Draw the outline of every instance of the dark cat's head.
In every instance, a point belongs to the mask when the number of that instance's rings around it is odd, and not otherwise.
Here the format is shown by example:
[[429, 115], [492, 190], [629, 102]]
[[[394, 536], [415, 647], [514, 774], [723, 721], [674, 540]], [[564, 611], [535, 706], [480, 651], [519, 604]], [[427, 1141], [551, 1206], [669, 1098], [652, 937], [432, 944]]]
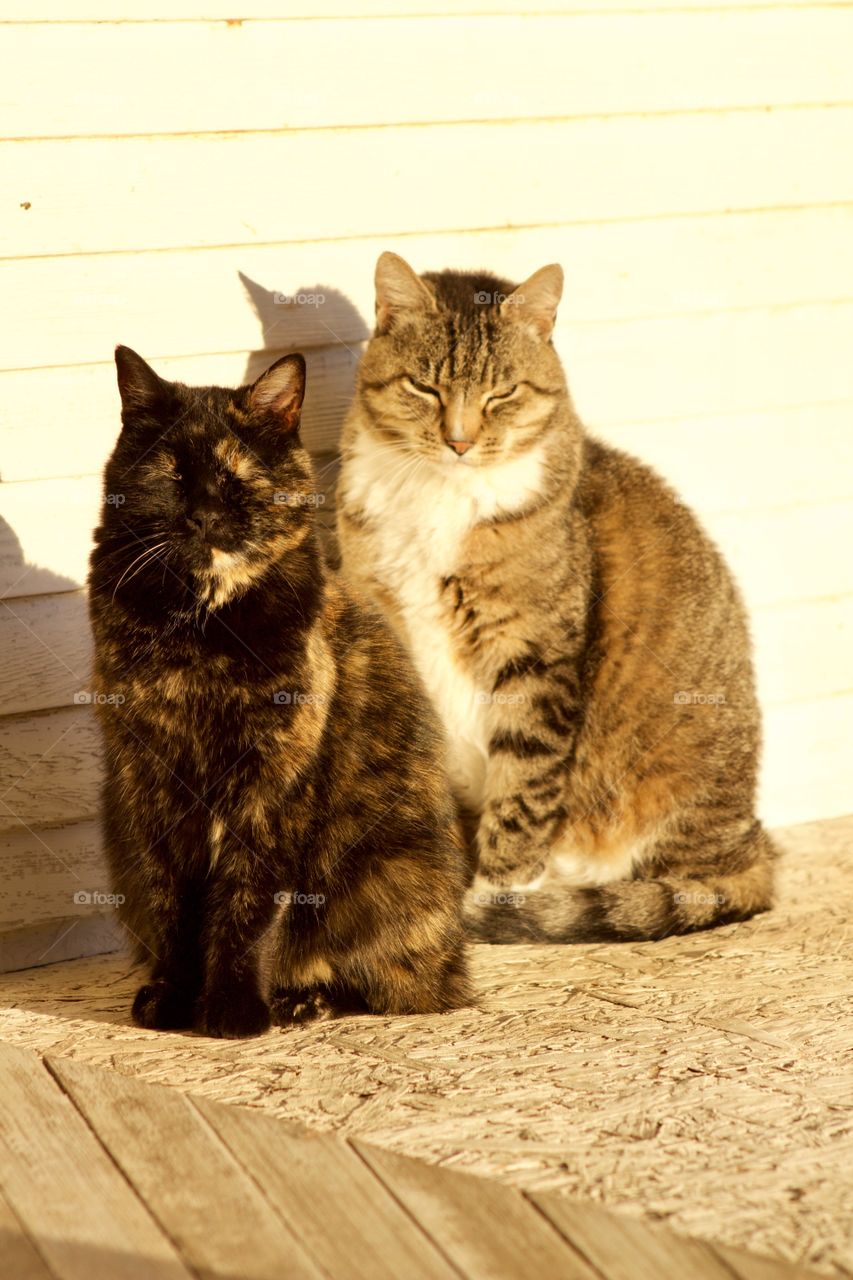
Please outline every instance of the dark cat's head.
[[315, 485], [308, 457], [301, 445], [298, 432], [306, 369], [301, 354], [285, 355], [251, 385], [232, 390], [216, 387], [192, 387], [162, 379], [139, 355], [120, 345], [115, 356], [122, 407], [122, 430], [106, 469], [103, 508], [93, 566], [101, 586], [122, 592], [158, 591], [168, 598], [178, 592], [215, 606], [239, 596], [274, 563], [287, 558], [311, 536]]
[[383, 252], [376, 267], [376, 331], [362, 361], [358, 391], [361, 408], [377, 435], [444, 468], [481, 467], [509, 461], [539, 446], [567, 396], [561, 364], [550, 340], [564, 279], [559, 265], [544, 266], [519, 287], [484, 272], [447, 272], [418, 275], [400, 256]]

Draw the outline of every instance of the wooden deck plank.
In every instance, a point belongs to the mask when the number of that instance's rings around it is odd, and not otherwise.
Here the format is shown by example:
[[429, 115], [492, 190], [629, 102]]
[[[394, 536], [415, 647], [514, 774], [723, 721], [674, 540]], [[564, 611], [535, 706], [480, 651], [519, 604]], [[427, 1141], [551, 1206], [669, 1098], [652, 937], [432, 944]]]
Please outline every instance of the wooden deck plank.
[[189, 1274], [172, 1245], [130, 1187], [74, 1105], [33, 1054], [0, 1043], [3, 1106], [0, 1110], [0, 1189], [56, 1280], [188, 1280]]
[[225, 1107], [196, 1098], [194, 1104], [304, 1242], [314, 1259], [337, 1280], [458, 1280], [457, 1272], [347, 1144], [323, 1134], [293, 1135], [272, 1118], [243, 1108]]
[[87, 1067], [68, 1059], [49, 1059], [49, 1067], [96, 1132], [130, 1182], [175, 1243], [190, 1266], [202, 1276], [246, 1280], [320, 1280], [322, 1273], [309, 1259], [296, 1238], [183, 1093], [143, 1083], [131, 1078]]
[[744, 1250], [715, 1243], [711, 1247], [739, 1280], [822, 1280], [816, 1273], [796, 1265], [748, 1252]]
[[819, 1280], [814, 1272], [739, 1249], [679, 1235], [583, 1201], [548, 1193], [522, 1193], [501, 1183], [428, 1164], [352, 1139], [347, 1142], [247, 1108], [227, 1106], [66, 1059], [47, 1059], [0, 1043], [0, 1082], [6, 1104], [0, 1118], [0, 1250], [7, 1275], [22, 1280], [187, 1280], [191, 1273], [205, 1280], [399, 1280], [521, 1280], [532, 1275], [580, 1280]]
[[687, 1275], [693, 1280], [732, 1280], [732, 1273], [713, 1253], [710, 1247], [702, 1242], [683, 1238], [650, 1228], [642, 1222], [625, 1217], [616, 1217], [595, 1205], [555, 1196], [533, 1194], [528, 1197], [566, 1238], [609, 1280], [683, 1280]]
[[54, 1274], [50, 1271], [17, 1217], [4, 1197], [0, 1193], [0, 1256], [3, 1260], [4, 1274], [12, 1280], [54, 1280]]
[[421, 1163], [351, 1139], [353, 1148], [469, 1280], [518, 1280], [527, 1276], [558, 1277], [562, 1280], [598, 1280], [599, 1272], [589, 1265], [518, 1192], [499, 1183]]
[[[765, 1260], [741, 1253], [746, 1265], [755, 1262], [760, 1268], [752, 1271], [736, 1269], [727, 1257], [724, 1261], [713, 1245], [707, 1242], [678, 1235], [623, 1215], [617, 1215], [594, 1204], [559, 1196], [539, 1193], [527, 1195], [529, 1199], [607, 1280], [682, 1280], [689, 1276], [693, 1280], [753, 1280], [765, 1280], [760, 1266]], [[779, 1269], [767, 1273], [766, 1280], [803, 1280], [806, 1273], [783, 1264], [770, 1263]]]

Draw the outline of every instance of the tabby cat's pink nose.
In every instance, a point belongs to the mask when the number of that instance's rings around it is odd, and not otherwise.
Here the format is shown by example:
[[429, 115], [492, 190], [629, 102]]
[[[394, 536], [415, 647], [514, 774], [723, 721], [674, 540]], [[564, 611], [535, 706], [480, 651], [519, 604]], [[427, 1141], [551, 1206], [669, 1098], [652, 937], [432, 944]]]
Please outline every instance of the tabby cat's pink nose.
[[447, 440], [449, 447], [453, 448], [458, 455], [463, 455], [473, 445], [474, 441], [460, 440]]

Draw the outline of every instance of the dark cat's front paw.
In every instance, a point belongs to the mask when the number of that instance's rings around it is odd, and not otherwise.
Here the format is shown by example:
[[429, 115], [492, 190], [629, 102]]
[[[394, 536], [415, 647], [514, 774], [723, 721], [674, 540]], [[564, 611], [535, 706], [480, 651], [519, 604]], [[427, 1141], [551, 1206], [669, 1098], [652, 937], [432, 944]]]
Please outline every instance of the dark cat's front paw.
[[187, 992], [164, 980], [158, 980], [144, 985], [138, 990], [132, 1006], [132, 1017], [139, 1026], [148, 1029], [165, 1030], [185, 1030], [193, 1025], [193, 999]]
[[229, 990], [225, 989], [208, 993], [204, 1002], [200, 1031], [209, 1036], [219, 1038], [244, 1038], [260, 1035], [269, 1029], [271, 1021], [270, 1010], [263, 998], [254, 990]]

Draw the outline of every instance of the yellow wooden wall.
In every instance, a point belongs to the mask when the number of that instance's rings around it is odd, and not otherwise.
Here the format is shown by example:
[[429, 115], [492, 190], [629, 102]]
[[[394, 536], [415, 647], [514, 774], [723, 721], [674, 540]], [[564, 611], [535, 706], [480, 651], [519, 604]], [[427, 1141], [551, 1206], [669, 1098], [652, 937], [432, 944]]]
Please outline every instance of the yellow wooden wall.
[[537, 0], [534, 14], [507, 0], [377, 0], [276, 4], [263, 0], [20, 0], [0, 6], [0, 289], [5, 327], [0, 352], [0, 822], [2, 914], [11, 964], [69, 954], [104, 944], [97, 904], [74, 904], [74, 893], [105, 890], [96, 831], [97, 746], [90, 708], [74, 698], [90, 686], [83, 583], [102, 466], [118, 428], [112, 347], [129, 343], [171, 378], [235, 383], [283, 351], [301, 346], [310, 360], [304, 436], [333, 481], [336, 437], [372, 312], [372, 271], [378, 251], [392, 247], [419, 268], [486, 266], [514, 278], [559, 259], [568, 277], [557, 335], [580, 411], [599, 434], [655, 464], [698, 509], [735, 567], [752, 610], [767, 737], [761, 811], [772, 824], [833, 815], [853, 809], [853, 658], [853, 4]]

